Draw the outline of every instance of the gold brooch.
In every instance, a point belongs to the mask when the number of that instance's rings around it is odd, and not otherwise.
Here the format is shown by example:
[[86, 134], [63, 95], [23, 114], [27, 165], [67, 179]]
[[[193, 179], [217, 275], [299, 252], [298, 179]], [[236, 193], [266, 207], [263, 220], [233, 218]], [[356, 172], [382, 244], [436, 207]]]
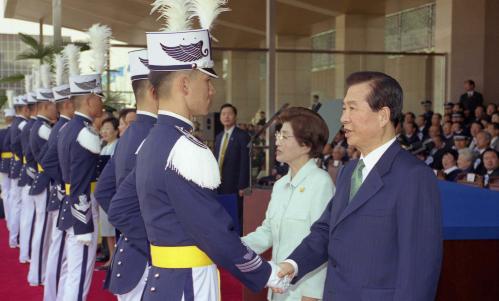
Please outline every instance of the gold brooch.
[[299, 191], [302, 192], [306, 191], [305, 190], [305, 187], [300, 187]]

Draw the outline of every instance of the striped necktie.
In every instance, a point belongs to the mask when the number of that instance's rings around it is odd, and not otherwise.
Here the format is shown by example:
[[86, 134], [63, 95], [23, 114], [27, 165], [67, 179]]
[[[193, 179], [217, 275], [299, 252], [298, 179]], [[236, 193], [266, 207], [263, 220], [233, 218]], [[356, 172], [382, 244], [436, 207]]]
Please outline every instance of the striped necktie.
[[350, 193], [349, 204], [359, 189], [362, 184], [362, 180], [363, 176], [362, 172], [365, 166], [365, 165], [362, 159], [360, 159], [357, 164], [356, 168], [355, 168], [351, 178], [351, 182]]
[[223, 163], [225, 155], [227, 148], [229, 136], [229, 134], [227, 131], [224, 135], [222, 147], [220, 155], [219, 162], [220, 174], [222, 171]]

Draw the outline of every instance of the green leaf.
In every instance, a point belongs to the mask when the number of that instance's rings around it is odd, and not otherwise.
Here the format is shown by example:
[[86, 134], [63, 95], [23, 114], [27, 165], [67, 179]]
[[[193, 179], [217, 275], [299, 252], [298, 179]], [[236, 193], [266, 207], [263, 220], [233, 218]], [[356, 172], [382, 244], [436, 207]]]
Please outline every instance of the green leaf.
[[38, 49], [40, 46], [39, 42], [36, 39], [29, 35], [21, 33], [19, 33], [20, 38], [22, 42], [23, 42], [29, 46], [34, 49]]
[[0, 83], [12, 83], [24, 80], [24, 74], [17, 74], [13, 75], [6, 77], [0, 79]]

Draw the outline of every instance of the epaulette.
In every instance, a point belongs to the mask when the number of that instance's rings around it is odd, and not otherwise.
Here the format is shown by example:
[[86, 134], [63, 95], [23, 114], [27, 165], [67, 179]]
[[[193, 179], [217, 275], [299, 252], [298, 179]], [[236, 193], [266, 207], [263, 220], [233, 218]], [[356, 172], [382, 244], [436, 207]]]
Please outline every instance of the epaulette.
[[47, 125], [44, 122], [39, 128], [38, 133], [39, 137], [45, 140], [48, 140], [51, 130], [51, 128]]
[[80, 145], [84, 148], [95, 154], [99, 154], [101, 150], [101, 147], [100, 138], [98, 134], [93, 128], [91, 125], [87, 125], [81, 129], [78, 135], [77, 140]]
[[24, 120], [22, 120], [18, 125], [18, 129], [22, 131], [25, 126], [26, 126], [27, 122]]
[[176, 129], [182, 134], [170, 151], [165, 169], [169, 168], [176, 172], [187, 180], [191, 181], [203, 188], [214, 189], [218, 187], [221, 182], [219, 168], [218, 164], [210, 149], [187, 131], [180, 127], [176, 126]]

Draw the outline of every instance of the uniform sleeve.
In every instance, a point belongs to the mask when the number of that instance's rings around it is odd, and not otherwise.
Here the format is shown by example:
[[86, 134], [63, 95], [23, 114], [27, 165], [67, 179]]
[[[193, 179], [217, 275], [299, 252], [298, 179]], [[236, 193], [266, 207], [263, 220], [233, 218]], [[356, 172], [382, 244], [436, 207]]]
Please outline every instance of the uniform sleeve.
[[408, 175], [408, 179], [417, 179], [417, 181], [408, 181], [403, 196], [403, 202], [399, 202], [397, 207], [398, 241], [398, 275], [395, 294], [393, 300], [407, 301], [416, 300], [433, 300], [436, 294], [442, 258], [442, 221], [440, 203], [440, 196], [435, 176], [430, 169], [426, 168], [416, 168]]
[[94, 179], [97, 155], [82, 147], [77, 141], [73, 141], [70, 150], [70, 181], [71, 187], [69, 196], [71, 204], [71, 212], [74, 218], [74, 222], [73, 226], [75, 234], [84, 234], [94, 232], [94, 225], [92, 219], [92, 212], [90, 194], [91, 193], [90, 188], [92, 179]]
[[105, 166], [99, 178], [94, 195], [99, 205], [103, 208], [106, 213], [108, 213], [110, 203], [112, 198], [116, 192], [115, 162], [114, 157], [111, 157]]
[[51, 144], [47, 143], [47, 149], [43, 157], [40, 162], [43, 168], [45, 173], [53, 180], [58, 184], [62, 184], [63, 181], [59, 166], [57, 146], [57, 140]]
[[248, 146], [250, 139], [249, 135], [241, 130], [240, 139], [240, 160], [239, 165], [240, 163], [240, 169], [238, 185], [238, 189], [241, 190], [247, 188], [249, 185], [249, 150]]
[[246, 286], [254, 291], [259, 291], [264, 288], [270, 276], [271, 266], [242, 243], [230, 217], [222, 206], [217, 202], [215, 191], [206, 188], [202, 188], [194, 183], [183, 178], [170, 168], [166, 168], [164, 184], [173, 188], [167, 190], [171, 203], [174, 207], [176, 213], [185, 230], [205, 253], [218, 265], [229, 271]]
[[141, 213], [136, 189], [135, 174], [135, 168], [123, 181], [111, 201], [109, 206], [108, 215], [109, 222], [127, 237], [133, 240], [142, 240], [147, 239], [147, 235], [143, 219]]

